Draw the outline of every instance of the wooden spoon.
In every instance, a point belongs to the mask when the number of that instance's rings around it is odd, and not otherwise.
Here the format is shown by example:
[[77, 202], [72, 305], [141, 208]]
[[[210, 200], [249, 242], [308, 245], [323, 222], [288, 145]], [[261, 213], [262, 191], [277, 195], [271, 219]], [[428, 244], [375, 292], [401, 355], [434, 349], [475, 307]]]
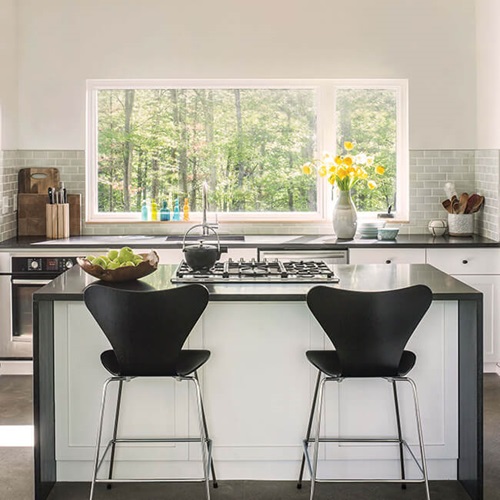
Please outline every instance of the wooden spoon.
[[453, 213], [452, 205], [451, 200], [447, 199], [442, 202], [442, 205], [449, 214]]
[[469, 196], [465, 210], [465, 212], [463, 213], [467, 214], [471, 213], [473, 206], [478, 202], [479, 196], [479, 195], [474, 193]]
[[458, 214], [464, 214], [467, 206], [467, 202], [469, 198], [469, 197], [468, 193], [465, 192], [460, 195], [460, 196], [458, 208]]
[[484, 196], [480, 195], [477, 195], [478, 197], [476, 202], [472, 205], [470, 213], [476, 213], [482, 206], [485, 200]]
[[456, 195], [453, 195], [451, 202], [452, 208], [452, 210], [454, 214], [458, 214], [459, 206], [459, 201]]

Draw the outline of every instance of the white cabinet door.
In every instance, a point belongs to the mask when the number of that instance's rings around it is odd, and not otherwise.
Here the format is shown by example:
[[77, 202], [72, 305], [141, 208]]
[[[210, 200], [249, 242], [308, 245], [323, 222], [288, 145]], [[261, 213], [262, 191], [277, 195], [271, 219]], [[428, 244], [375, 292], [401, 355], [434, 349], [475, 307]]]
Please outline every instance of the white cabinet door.
[[453, 249], [433, 249], [431, 248], [427, 250], [427, 263], [428, 263], [445, 272], [452, 275], [500, 275], [500, 248], [475, 248]]
[[155, 249], [159, 257], [160, 264], [179, 264], [183, 259], [183, 254], [182, 249], [178, 248], [174, 249]]
[[257, 259], [257, 247], [251, 248], [229, 248], [227, 253], [223, 253], [220, 260], [225, 261], [229, 259], [236, 260], [242, 259], [246, 260]]
[[427, 263], [428, 263], [475, 288], [483, 293], [483, 326], [484, 372], [497, 371], [497, 365], [500, 361], [500, 248], [467, 248], [465, 249], [427, 249]]
[[[230, 258], [233, 260], [238, 260], [242, 258], [246, 260], [257, 259], [257, 247], [251, 248], [229, 248], [227, 253], [222, 253], [220, 261], [224, 261]], [[181, 248], [174, 249], [155, 249], [159, 256], [161, 264], [179, 264], [183, 260], [184, 256]]]
[[383, 263], [392, 264], [390, 263], [398, 264], [407, 263], [418, 264], [426, 262], [425, 248], [353, 248], [349, 250], [349, 264], [368, 264], [372, 263], [379, 264]]

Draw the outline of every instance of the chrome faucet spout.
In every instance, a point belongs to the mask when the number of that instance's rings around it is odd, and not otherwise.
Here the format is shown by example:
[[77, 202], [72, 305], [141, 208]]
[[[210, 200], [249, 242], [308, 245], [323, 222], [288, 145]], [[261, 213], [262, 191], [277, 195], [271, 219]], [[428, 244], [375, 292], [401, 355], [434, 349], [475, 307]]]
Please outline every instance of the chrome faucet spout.
[[215, 223], [211, 223], [207, 221], [208, 201], [208, 186], [207, 182], [203, 182], [202, 187], [202, 235], [207, 237], [210, 233], [210, 229], [214, 229], [218, 228], [217, 215], [215, 213]]
[[207, 196], [208, 186], [207, 182], [203, 182], [202, 189], [202, 234], [207, 236], [209, 232], [208, 228], [207, 219]]

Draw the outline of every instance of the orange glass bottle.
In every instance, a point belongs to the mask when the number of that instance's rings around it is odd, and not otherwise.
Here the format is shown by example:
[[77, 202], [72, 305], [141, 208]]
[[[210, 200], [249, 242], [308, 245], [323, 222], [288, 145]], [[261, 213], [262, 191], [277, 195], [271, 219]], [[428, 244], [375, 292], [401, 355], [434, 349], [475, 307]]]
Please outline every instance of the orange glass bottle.
[[188, 198], [185, 198], [184, 200], [183, 213], [183, 219], [184, 221], [188, 221], [189, 219], [189, 202]]

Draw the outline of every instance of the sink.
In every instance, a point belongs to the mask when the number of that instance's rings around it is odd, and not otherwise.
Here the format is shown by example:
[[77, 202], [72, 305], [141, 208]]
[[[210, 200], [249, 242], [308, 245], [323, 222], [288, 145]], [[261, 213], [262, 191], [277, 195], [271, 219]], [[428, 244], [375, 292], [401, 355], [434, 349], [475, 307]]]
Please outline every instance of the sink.
[[[198, 241], [201, 239], [205, 241], [216, 241], [217, 239], [216, 235], [212, 234], [204, 236], [199, 234], [190, 234], [186, 236], [186, 241]], [[245, 241], [245, 235], [227, 234], [219, 235], [220, 241]], [[165, 239], [166, 241], [173, 242], [184, 241], [184, 235], [168, 235]]]

